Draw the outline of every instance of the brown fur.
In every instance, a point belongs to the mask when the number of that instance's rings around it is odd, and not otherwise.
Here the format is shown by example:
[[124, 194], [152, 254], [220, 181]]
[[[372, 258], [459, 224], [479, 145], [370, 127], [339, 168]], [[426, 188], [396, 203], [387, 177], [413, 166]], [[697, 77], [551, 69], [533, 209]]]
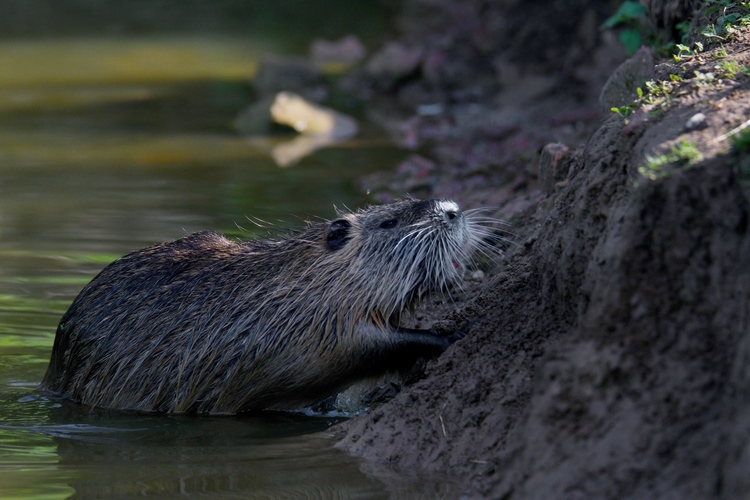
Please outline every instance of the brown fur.
[[390, 326], [389, 321], [426, 294], [441, 290], [459, 277], [459, 265], [478, 244], [479, 227], [448, 201], [406, 200], [342, 215], [330, 223], [315, 223], [283, 240], [234, 242], [212, 232], [198, 233], [131, 253], [109, 265], [81, 291], [59, 324], [50, 363], [41, 388], [88, 405], [109, 408], [185, 413], [234, 413], [244, 411], [299, 408], [325, 398], [360, 378], [380, 374], [422, 356], [440, 353], [456, 338]]

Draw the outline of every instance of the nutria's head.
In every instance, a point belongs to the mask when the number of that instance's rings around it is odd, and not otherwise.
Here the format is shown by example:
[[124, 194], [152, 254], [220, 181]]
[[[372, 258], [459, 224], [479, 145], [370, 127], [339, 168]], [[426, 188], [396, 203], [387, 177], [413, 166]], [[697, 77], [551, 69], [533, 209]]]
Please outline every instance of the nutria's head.
[[325, 243], [327, 251], [324, 261], [330, 265], [338, 265], [340, 283], [347, 286], [340, 291], [368, 303], [363, 311], [375, 317], [386, 319], [401, 311], [429, 293], [444, 290], [460, 277], [464, 265], [479, 243], [481, 231], [460, 209], [455, 202], [447, 200], [420, 200], [408, 199], [385, 205], [372, 206], [354, 213], [340, 213], [338, 218], [329, 223]]

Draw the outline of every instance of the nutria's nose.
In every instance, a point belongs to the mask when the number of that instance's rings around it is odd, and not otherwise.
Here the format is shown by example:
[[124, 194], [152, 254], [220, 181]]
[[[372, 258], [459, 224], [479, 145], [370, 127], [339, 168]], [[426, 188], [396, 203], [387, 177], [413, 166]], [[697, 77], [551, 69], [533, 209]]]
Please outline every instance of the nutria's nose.
[[436, 200], [432, 202], [436, 215], [441, 216], [448, 223], [454, 223], [460, 219], [462, 213], [457, 203], [449, 200]]
[[447, 200], [439, 201], [438, 208], [442, 211], [444, 219], [448, 222], [451, 223], [455, 221], [460, 217], [461, 213], [459, 206], [455, 202]]

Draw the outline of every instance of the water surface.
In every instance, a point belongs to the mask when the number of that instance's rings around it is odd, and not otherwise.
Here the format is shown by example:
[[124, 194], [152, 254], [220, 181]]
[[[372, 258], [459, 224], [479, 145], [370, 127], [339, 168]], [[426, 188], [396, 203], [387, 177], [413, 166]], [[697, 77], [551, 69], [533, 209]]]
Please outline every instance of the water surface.
[[333, 217], [333, 204], [357, 206], [365, 200], [352, 181], [365, 172], [393, 167], [402, 154], [380, 139], [366, 136], [313, 154], [292, 167], [280, 169], [263, 149], [231, 129], [231, 118], [248, 102], [243, 80], [251, 75], [260, 50], [241, 39], [145, 38], [121, 44], [106, 40], [0, 42], [0, 230], [0, 498], [128, 497], [140, 495], [230, 497], [380, 498], [410, 490], [416, 484], [408, 479], [388, 485], [363, 473], [358, 462], [336, 451], [322, 432], [337, 419], [284, 414], [225, 418], [154, 416], [92, 410], [46, 398], [34, 391], [45, 372], [58, 320], [78, 292], [103, 266], [129, 251], [198, 230], [213, 229], [248, 238], [264, 234], [247, 218], [254, 217], [286, 226], [300, 225], [307, 216]]

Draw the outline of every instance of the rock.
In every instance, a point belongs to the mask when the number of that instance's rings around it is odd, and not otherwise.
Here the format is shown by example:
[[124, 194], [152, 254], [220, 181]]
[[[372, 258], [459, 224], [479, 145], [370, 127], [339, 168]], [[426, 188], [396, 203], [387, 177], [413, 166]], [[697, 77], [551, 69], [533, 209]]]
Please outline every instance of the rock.
[[290, 126], [300, 133], [307, 135], [323, 136], [341, 139], [352, 137], [358, 132], [357, 123], [353, 118], [328, 108], [309, 102], [302, 97], [290, 92], [279, 92], [276, 97], [271, 107], [271, 116], [277, 123]]
[[702, 129], [707, 127], [706, 119], [706, 115], [700, 112], [693, 115], [685, 124], [685, 129], [689, 131], [692, 130], [697, 130]]
[[348, 35], [336, 41], [330, 41], [323, 39], [316, 39], [311, 43], [310, 50], [310, 56], [313, 62], [319, 65], [325, 64], [338, 63], [349, 65], [354, 65], [363, 60], [366, 55], [366, 49], [360, 40], [355, 35]]
[[419, 66], [422, 60], [423, 52], [422, 47], [410, 46], [397, 42], [391, 42], [386, 45], [369, 60], [366, 67], [367, 72], [376, 79], [380, 79], [389, 84], [415, 71]]
[[540, 157], [538, 171], [539, 185], [541, 190], [548, 195], [555, 191], [556, 184], [563, 181], [567, 178], [570, 156], [570, 151], [568, 147], [563, 144], [557, 143], [546, 144], [542, 150]]
[[602, 89], [599, 100], [603, 110], [608, 112], [612, 108], [629, 104], [635, 101], [637, 97], [637, 88], [643, 86], [644, 82], [652, 77], [654, 69], [654, 59], [650, 48], [643, 46], [634, 55], [622, 63], [609, 78]]

